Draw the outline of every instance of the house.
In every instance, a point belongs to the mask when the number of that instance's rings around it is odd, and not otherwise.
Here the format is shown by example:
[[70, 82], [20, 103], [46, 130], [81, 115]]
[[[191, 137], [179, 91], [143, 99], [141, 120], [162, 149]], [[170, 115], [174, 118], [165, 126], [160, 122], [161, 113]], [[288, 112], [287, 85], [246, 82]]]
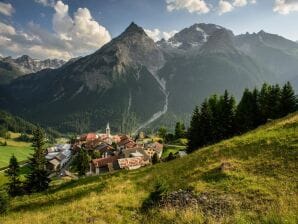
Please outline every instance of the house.
[[142, 157], [144, 161], [149, 161], [150, 158], [144, 150], [143, 148], [128, 148], [130, 149], [125, 149], [121, 152], [123, 157], [126, 158], [138, 157]]
[[149, 155], [151, 159], [155, 153], [158, 155], [158, 158], [161, 158], [163, 150], [163, 144], [157, 143], [159, 142], [156, 142], [148, 144], [144, 147], [146, 148], [144, 149], [148, 156]]
[[98, 174], [102, 172], [110, 172], [116, 169], [119, 169], [118, 160], [118, 159], [122, 158], [118, 155], [117, 156], [113, 156], [102, 158], [95, 159], [91, 160], [90, 167], [90, 173], [93, 173]]
[[[70, 149], [69, 144], [64, 144], [66, 145], [59, 145], [55, 146], [55, 151], [51, 150], [51, 152], [47, 154], [46, 154], [45, 158], [46, 158], [48, 162], [47, 165], [47, 169], [53, 171], [57, 171], [60, 169], [70, 160], [71, 156], [72, 153]], [[54, 147], [50, 147], [53, 149]], [[50, 151], [49, 149], [48, 152]]]
[[137, 145], [132, 139], [127, 136], [123, 136], [122, 138], [121, 136], [121, 141], [117, 144], [119, 149], [121, 150], [126, 149], [133, 148], [137, 146]]
[[57, 171], [60, 167], [60, 161], [58, 159], [54, 158], [54, 159], [49, 160], [47, 164], [47, 169], [51, 171]]
[[181, 158], [182, 157], [183, 157], [187, 156], [187, 152], [185, 151], [178, 151], [176, 154], [177, 156]]
[[97, 146], [94, 150], [102, 154], [106, 154], [105, 153], [109, 154], [113, 154], [115, 150], [112, 146], [104, 142], [103, 142]]
[[143, 166], [150, 164], [151, 163], [147, 160], [146, 162], [143, 157], [139, 156], [140, 157], [136, 157], [124, 158], [118, 159], [118, 163], [120, 168], [122, 169], [126, 169], [130, 170], [137, 169]]
[[99, 136], [95, 133], [86, 133], [88, 134], [84, 134], [80, 136], [80, 141], [84, 141], [86, 142], [95, 140], [99, 138]]

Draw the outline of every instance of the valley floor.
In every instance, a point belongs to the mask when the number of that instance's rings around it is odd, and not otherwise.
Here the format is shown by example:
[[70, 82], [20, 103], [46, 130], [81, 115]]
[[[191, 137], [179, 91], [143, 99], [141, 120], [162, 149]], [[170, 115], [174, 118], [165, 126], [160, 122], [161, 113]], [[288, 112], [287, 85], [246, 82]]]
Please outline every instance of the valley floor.
[[[0, 224], [32, 223], [120, 223], [232, 223], [298, 223], [298, 175], [298, 113], [270, 123], [246, 134], [199, 150], [185, 157], [133, 171], [123, 171], [112, 174], [83, 178], [76, 181], [66, 181], [53, 186], [48, 192], [15, 198], [10, 203], [10, 211], [0, 218]], [[195, 194], [204, 196], [208, 202], [207, 206], [203, 204], [197, 207], [171, 208], [154, 208], [145, 213], [140, 210], [142, 203], [153, 190], [153, 186], [159, 178], [169, 185], [169, 191], [175, 191], [182, 189], [192, 190]]]

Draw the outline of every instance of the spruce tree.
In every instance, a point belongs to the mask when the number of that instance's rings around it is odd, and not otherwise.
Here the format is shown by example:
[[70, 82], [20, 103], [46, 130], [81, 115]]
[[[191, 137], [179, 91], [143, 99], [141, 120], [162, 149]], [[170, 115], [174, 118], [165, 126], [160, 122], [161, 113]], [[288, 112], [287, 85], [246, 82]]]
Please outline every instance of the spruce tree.
[[219, 109], [220, 107], [221, 120], [220, 124], [221, 134], [220, 139], [224, 139], [229, 137], [233, 135], [234, 131], [234, 127], [235, 109], [235, 101], [233, 97], [232, 96], [230, 97], [228, 92], [229, 91], [225, 90], [224, 95], [220, 98], [220, 102]]
[[285, 116], [290, 113], [294, 112], [298, 109], [297, 106], [297, 100], [295, 96], [295, 93], [292, 86], [291, 86], [290, 82], [287, 82], [283, 87], [281, 92], [280, 109], [280, 116]]
[[262, 124], [266, 122], [269, 117], [270, 113], [269, 100], [271, 88], [267, 83], [264, 83], [262, 86], [261, 90], [259, 94], [259, 100], [260, 118], [260, 123]]
[[5, 175], [8, 177], [9, 181], [7, 185], [7, 190], [8, 194], [12, 197], [14, 197], [21, 194], [22, 192], [22, 188], [20, 178], [19, 180], [20, 168], [17, 159], [13, 154], [10, 159], [10, 162], [8, 168], [5, 172]]
[[80, 176], [84, 176], [88, 170], [89, 168], [90, 157], [89, 156], [86, 151], [87, 150], [81, 149], [80, 150], [78, 153], [76, 160], [76, 168], [78, 172], [79, 177]]
[[44, 144], [44, 135], [42, 129], [39, 127], [34, 130], [33, 137], [33, 139], [34, 153], [30, 159], [29, 157], [29, 168], [30, 170], [28, 176], [27, 174], [27, 178], [26, 189], [30, 192], [38, 192], [46, 190], [49, 186], [50, 180], [48, 177], [49, 173], [46, 168], [46, 164]]
[[280, 117], [280, 112], [281, 94], [281, 90], [279, 85], [277, 83], [276, 85], [272, 85], [269, 92], [268, 98], [267, 100], [268, 104], [267, 106], [269, 110], [268, 114], [268, 118], [271, 119], [275, 119]]
[[183, 123], [179, 122], [177, 122], [175, 126], [175, 139], [177, 139], [185, 137], [185, 127]]
[[201, 107], [200, 120], [200, 126], [198, 138], [199, 142], [199, 145], [197, 146], [202, 146], [207, 145], [213, 142], [213, 138], [212, 135], [213, 131], [213, 127], [212, 123], [213, 119], [212, 112], [210, 108], [209, 104], [207, 100], [206, 100], [202, 103]]
[[200, 107], [196, 106], [193, 112], [190, 124], [187, 135], [188, 135], [188, 146], [187, 151], [190, 152], [191, 152], [196, 149], [199, 145], [199, 137], [198, 139], [200, 128], [200, 113], [199, 108]]
[[252, 129], [255, 125], [255, 121], [256, 111], [256, 101], [254, 93], [251, 92], [247, 89], [246, 88], [241, 99], [237, 107], [236, 114], [236, 119], [237, 131], [238, 133], [242, 133]]

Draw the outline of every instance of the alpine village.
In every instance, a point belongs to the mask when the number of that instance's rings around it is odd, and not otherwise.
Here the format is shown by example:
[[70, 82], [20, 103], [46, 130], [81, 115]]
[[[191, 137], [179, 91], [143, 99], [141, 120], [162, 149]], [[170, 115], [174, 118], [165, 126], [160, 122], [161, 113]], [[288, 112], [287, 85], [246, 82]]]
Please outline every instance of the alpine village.
[[276, 0], [120, 0], [99, 1], [91, 0], [0, 0], [0, 224], [127, 224], [298, 224], [298, 42], [297, 23], [298, 1]]

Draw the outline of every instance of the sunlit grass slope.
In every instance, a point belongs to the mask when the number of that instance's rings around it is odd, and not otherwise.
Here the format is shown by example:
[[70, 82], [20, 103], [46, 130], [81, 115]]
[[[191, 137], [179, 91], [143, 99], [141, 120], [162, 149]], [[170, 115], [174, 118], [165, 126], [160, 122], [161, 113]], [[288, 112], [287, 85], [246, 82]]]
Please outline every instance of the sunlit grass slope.
[[6, 141], [7, 142], [7, 146], [0, 146], [0, 168], [3, 167], [7, 166], [9, 164], [9, 160], [12, 154], [14, 154], [17, 158], [19, 162], [27, 160], [29, 155], [33, 152], [32, 143], [28, 142], [24, 142], [16, 140], [20, 135], [20, 133], [16, 133], [10, 132], [10, 139], [5, 139], [0, 137], [0, 141], [2, 142]]
[[[186, 157], [172, 161], [133, 171], [124, 171], [95, 177], [91, 177], [65, 183], [58, 186], [53, 186], [49, 192], [16, 198], [11, 201], [11, 208], [7, 215], [0, 218], [0, 223], [121, 223], [238, 223], [297, 223], [298, 197], [298, 113], [270, 123], [244, 135], [227, 140], [215, 145], [201, 149]], [[154, 183], [159, 178], [167, 182], [171, 191], [182, 189], [191, 189], [198, 195], [204, 193], [208, 196], [211, 205], [222, 204], [223, 206], [219, 216], [213, 215], [212, 206], [208, 209], [201, 207], [196, 208], [156, 209], [143, 213], [139, 209], [143, 201], [153, 189]], [[229, 164], [222, 170], [222, 164]]]

